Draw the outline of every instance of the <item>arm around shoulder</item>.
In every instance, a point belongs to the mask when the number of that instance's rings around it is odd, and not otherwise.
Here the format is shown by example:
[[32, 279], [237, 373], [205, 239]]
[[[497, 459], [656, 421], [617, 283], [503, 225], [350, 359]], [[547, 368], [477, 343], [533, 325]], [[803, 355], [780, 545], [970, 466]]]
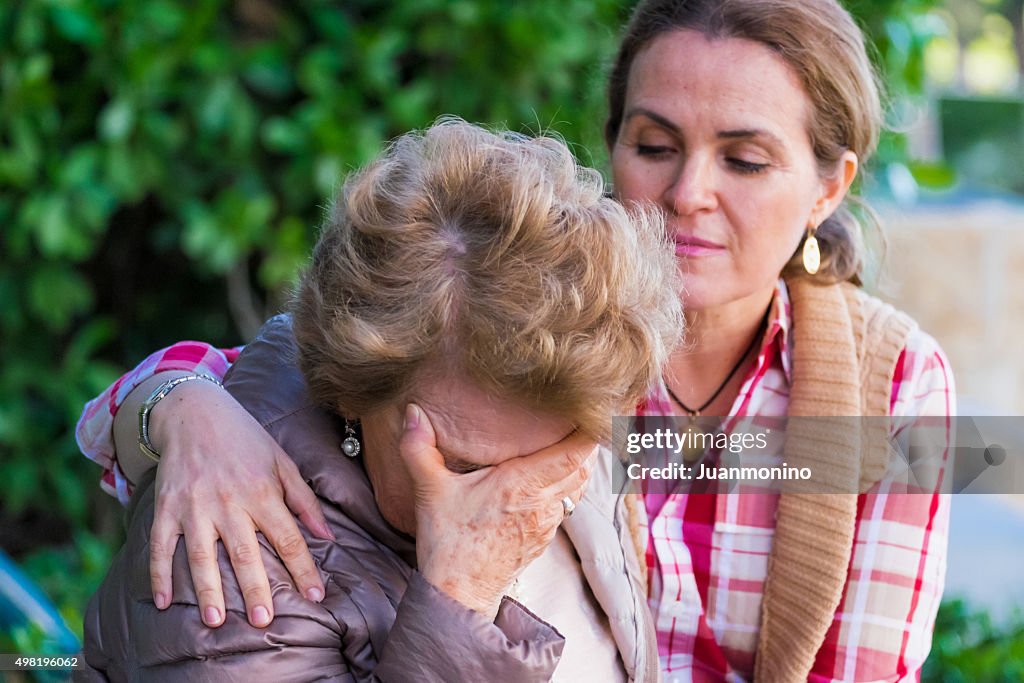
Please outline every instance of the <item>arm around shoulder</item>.
[[96, 680], [188, 681], [272, 680], [277, 681], [356, 680], [342, 650], [346, 636], [345, 620], [335, 617], [327, 607], [303, 599], [294, 589], [285, 567], [267, 547], [261, 549], [275, 588], [276, 618], [266, 629], [250, 626], [239, 586], [229, 568], [227, 554], [218, 547], [220, 568], [225, 578], [226, 615], [223, 625], [213, 630], [202, 624], [198, 597], [190, 579], [184, 543], [179, 543], [174, 556], [174, 600], [165, 610], [156, 609], [150, 588], [148, 543], [154, 503], [151, 475], [146, 475], [129, 511], [131, 521], [126, 542], [88, 608], [85, 617], [84, 657]]
[[[565, 644], [559, 632], [506, 597], [494, 621], [462, 605], [432, 586], [417, 572], [384, 571], [385, 579], [370, 575], [341, 548], [320, 569], [328, 593], [320, 605], [301, 598], [282, 563], [263, 538], [260, 549], [274, 595], [275, 619], [264, 629], [248, 624], [242, 593], [221, 547], [217, 561], [224, 579], [225, 621], [218, 629], [206, 628], [200, 618], [199, 597], [190, 581], [184, 544], [179, 544], [173, 558], [174, 600], [166, 610], [157, 610], [151, 598], [148, 557], [149, 529], [153, 511], [153, 489], [147, 476], [133, 502], [127, 542], [86, 613], [85, 656], [90, 667], [111, 680], [183, 681], [210, 680], [270, 680], [279, 681], [344, 680], [469, 682], [482, 680], [549, 681]], [[386, 595], [400, 595], [396, 605]], [[383, 580], [392, 586], [376, 585]]]

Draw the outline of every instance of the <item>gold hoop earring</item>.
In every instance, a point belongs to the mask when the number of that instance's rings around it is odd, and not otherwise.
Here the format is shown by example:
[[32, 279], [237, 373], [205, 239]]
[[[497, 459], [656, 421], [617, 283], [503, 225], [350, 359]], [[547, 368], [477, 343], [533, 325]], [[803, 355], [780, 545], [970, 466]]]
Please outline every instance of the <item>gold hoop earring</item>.
[[820, 248], [815, 234], [817, 227], [808, 227], [808, 232], [803, 246], [802, 255], [802, 261], [806, 272], [810, 275], [815, 275], [819, 270], [821, 261]]

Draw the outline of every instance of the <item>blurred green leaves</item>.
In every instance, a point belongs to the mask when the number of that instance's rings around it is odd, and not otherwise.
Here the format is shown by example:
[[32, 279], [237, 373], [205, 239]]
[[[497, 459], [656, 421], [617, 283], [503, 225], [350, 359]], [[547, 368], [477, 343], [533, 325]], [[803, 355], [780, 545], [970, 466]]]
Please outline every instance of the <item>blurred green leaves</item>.
[[0, 505], [5, 515], [20, 515], [36, 506], [86, 525], [85, 504], [71, 490], [90, 486], [94, 475], [76, 455], [70, 432], [82, 402], [148, 349], [187, 334], [235, 344], [250, 330], [233, 329], [222, 280], [230, 273], [246, 272], [253, 300], [279, 304], [307, 254], [325, 206], [346, 172], [367, 162], [387, 139], [449, 112], [476, 121], [559, 130], [570, 140], [598, 147], [601, 63], [612, 53], [619, 2], [570, 0], [555, 9], [549, 2], [314, 2], [291, 4], [260, 0], [147, 0], [24, 0], [0, 5], [0, 64], [0, 301], [0, 332], [7, 357], [0, 373]]
[[941, 605], [937, 618], [931, 654], [923, 669], [921, 680], [930, 683], [1015, 683], [1024, 679], [1024, 614], [1018, 612], [1005, 624], [994, 624], [986, 612], [974, 609], [961, 600], [952, 600]]

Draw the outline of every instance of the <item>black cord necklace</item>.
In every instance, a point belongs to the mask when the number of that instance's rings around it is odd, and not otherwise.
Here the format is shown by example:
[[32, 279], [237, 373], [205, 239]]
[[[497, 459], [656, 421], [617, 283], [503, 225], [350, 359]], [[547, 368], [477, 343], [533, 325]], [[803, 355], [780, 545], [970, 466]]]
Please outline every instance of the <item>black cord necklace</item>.
[[665, 386], [670, 396], [686, 413], [691, 418], [700, 417], [705, 409], [717, 398], [732, 379], [763, 335], [771, 308], [770, 305], [764, 315], [756, 333], [748, 346], [726, 377], [707, 401], [695, 409], [690, 408], [677, 397], [670, 387], [666, 378]]

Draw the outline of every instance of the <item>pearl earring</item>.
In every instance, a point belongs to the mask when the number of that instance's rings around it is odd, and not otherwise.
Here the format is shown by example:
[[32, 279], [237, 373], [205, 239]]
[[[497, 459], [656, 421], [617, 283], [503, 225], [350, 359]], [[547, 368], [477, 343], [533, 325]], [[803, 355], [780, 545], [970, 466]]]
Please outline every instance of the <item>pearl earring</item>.
[[361, 451], [361, 446], [351, 422], [345, 419], [345, 428], [346, 436], [341, 442], [340, 447], [343, 453], [348, 457], [353, 458], [359, 455]]

